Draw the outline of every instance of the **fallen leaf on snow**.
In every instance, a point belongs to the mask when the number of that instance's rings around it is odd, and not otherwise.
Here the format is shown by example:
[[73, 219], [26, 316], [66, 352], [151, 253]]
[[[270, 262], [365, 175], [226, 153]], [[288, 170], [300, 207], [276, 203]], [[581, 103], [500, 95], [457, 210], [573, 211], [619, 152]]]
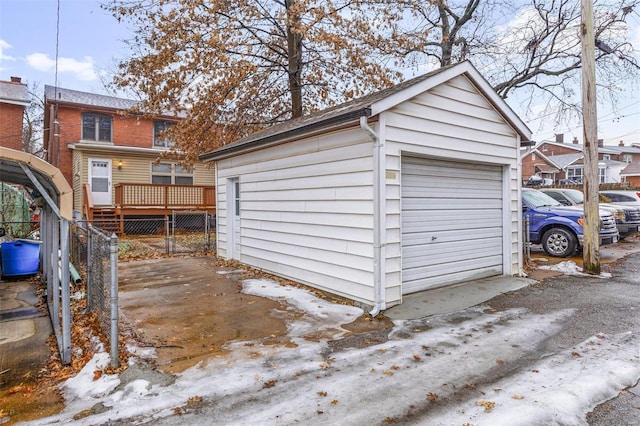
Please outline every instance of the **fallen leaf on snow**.
[[484, 401], [476, 401], [476, 406], [483, 406], [486, 413], [487, 412], [491, 412], [495, 406], [495, 402], [482, 400]]

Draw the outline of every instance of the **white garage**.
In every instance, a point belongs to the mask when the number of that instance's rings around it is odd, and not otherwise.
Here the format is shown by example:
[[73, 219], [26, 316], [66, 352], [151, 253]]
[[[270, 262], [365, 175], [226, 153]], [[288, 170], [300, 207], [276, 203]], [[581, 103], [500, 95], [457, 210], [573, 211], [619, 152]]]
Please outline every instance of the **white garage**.
[[201, 161], [215, 161], [217, 205], [217, 253], [221, 258], [235, 259], [250, 266], [373, 306], [372, 314], [401, 302], [404, 294], [496, 275], [519, 275], [522, 269], [520, 204], [519, 197], [520, 167], [518, 160], [521, 141], [529, 141], [531, 132], [469, 62], [444, 68], [337, 107], [277, 125], [201, 156]]

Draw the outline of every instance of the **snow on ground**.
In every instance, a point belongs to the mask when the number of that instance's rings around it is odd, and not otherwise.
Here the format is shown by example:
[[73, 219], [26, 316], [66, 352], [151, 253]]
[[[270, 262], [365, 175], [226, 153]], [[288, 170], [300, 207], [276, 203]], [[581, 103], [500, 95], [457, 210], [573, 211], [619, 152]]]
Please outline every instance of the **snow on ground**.
[[[296, 423], [318, 425], [380, 423], [393, 419], [409, 419], [412, 423], [442, 425], [470, 423], [474, 425], [563, 424], [585, 424], [585, 414], [597, 404], [616, 395], [621, 390], [640, 379], [640, 338], [632, 334], [594, 336], [571, 349], [541, 356], [535, 352], [543, 342], [560, 331], [573, 314], [573, 310], [561, 310], [543, 315], [534, 314], [522, 309], [495, 312], [484, 307], [476, 307], [455, 313], [416, 320], [396, 322], [387, 342], [362, 349], [347, 349], [331, 353], [326, 340], [314, 342], [303, 339], [304, 333], [320, 328], [337, 336], [344, 335], [341, 325], [353, 321], [363, 311], [354, 307], [332, 304], [298, 288], [281, 286], [268, 280], [249, 280], [244, 283], [244, 292], [275, 299], [305, 313], [290, 325], [289, 332], [298, 346], [294, 348], [263, 346], [259, 341], [231, 343], [232, 354], [202, 363], [180, 374], [172, 386], [162, 387], [140, 379], [118, 388], [119, 378], [105, 374], [94, 381], [94, 371], [106, 363], [106, 353], [97, 354], [79, 375], [63, 384], [67, 407], [62, 414], [39, 420], [33, 424], [101, 424], [129, 418], [142, 422], [152, 420], [157, 424], [170, 424], [287, 425]], [[111, 410], [74, 421], [73, 415], [99, 402]], [[189, 411], [187, 402], [201, 401], [197, 411]], [[187, 408], [179, 418], [173, 417], [177, 407]]]
[[[588, 274], [583, 272], [581, 267], [578, 266], [575, 262], [571, 261], [564, 261], [557, 264], [545, 266], [538, 266], [538, 269], [546, 270], [550, 270], [562, 272], [565, 275], [581, 276], [590, 277], [594, 277], [594, 275]], [[603, 278], [612, 278], [612, 273], [603, 272], [596, 277]]]

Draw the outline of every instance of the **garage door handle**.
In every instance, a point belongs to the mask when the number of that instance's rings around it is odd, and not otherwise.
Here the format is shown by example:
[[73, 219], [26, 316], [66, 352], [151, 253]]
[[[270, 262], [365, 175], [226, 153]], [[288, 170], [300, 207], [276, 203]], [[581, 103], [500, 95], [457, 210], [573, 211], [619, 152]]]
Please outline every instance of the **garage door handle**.
[[437, 236], [432, 236], [431, 239], [433, 241], [435, 241], [437, 238]]

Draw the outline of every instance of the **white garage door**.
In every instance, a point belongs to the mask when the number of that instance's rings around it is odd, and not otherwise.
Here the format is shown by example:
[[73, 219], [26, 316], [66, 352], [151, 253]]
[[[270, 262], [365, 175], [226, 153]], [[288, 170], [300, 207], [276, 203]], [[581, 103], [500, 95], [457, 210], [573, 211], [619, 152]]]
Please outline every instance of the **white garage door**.
[[415, 292], [460, 282], [502, 274], [503, 263], [502, 168], [497, 166], [452, 162], [420, 158], [402, 157], [402, 256], [403, 294]]

